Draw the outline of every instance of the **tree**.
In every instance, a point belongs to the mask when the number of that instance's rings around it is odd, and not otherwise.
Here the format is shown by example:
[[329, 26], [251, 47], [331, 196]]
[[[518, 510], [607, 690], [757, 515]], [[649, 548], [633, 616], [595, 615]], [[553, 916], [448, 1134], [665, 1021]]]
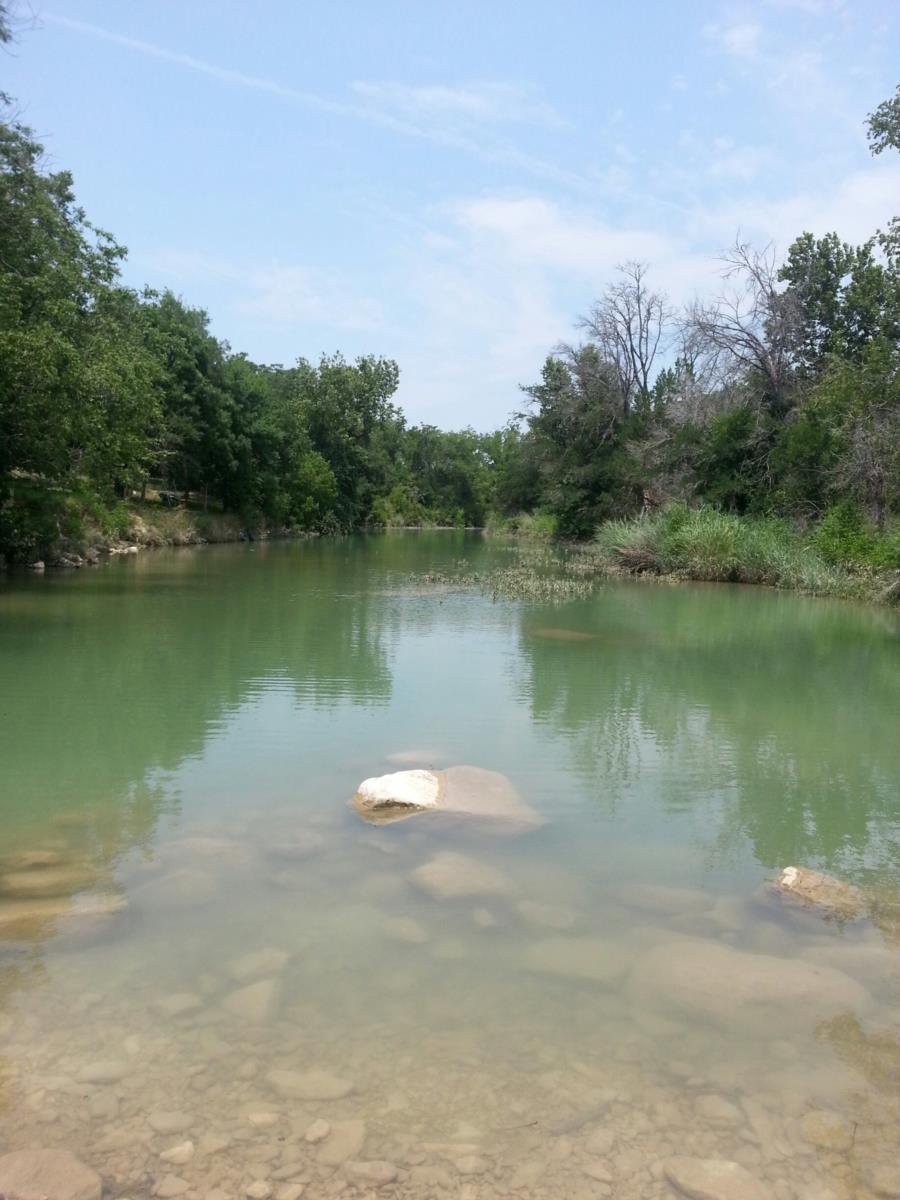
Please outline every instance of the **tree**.
[[898, 85], [893, 96], [881, 103], [867, 119], [867, 135], [871, 152], [877, 156], [888, 148], [900, 150], [900, 85]]
[[635, 403], [647, 411], [651, 403], [654, 364], [665, 342], [671, 314], [665, 294], [650, 290], [646, 282], [647, 264], [630, 260], [618, 268], [619, 280], [609, 286], [587, 315], [578, 321], [602, 359], [612, 367], [624, 419], [629, 416]]
[[759, 251], [739, 240], [724, 256], [722, 274], [727, 286], [712, 303], [696, 301], [687, 312], [686, 323], [690, 332], [707, 351], [723, 355], [759, 382], [764, 399], [773, 413], [784, 413], [789, 406], [789, 390], [793, 372], [793, 349], [797, 339], [798, 313], [796, 302], [779, 287], [779, 274], [773, 247]]

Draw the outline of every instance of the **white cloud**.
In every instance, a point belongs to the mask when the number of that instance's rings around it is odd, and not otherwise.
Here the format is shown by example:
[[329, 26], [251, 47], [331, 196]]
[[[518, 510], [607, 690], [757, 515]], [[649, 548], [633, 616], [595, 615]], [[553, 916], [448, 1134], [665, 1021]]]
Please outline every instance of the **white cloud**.
[[746, 61], [751, 61], [757, 58], [764, 29], [759, 23], [748, 21], [737, 21], [727, 25], [711, 24], [704, 27], [703, 32], [719, 49], [736, 58]]

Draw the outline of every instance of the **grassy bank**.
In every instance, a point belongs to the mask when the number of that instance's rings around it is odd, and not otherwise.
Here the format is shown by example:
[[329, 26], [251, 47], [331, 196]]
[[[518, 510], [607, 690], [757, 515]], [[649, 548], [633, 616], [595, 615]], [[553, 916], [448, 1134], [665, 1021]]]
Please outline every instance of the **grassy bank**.
[[605, 523], [598, 531], [590, 551], [601, 568], [636, 575], [646, 574], [691, 580], [751, 583], [794, 590], [814, 595], [896, 602], [900, 597], [900, 525], [879, 533], [869, 528], [850, 510], [835, 510], [814, 530], [802, 531], [783, 521], [741, 517], [704, 508], [694, 510], [675, 504], [664, 511]]

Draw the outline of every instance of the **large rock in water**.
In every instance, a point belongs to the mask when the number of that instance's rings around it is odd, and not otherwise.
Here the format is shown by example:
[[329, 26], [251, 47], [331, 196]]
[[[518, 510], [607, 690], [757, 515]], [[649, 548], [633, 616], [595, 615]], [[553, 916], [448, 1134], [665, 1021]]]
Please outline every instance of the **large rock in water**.
[[825, 915], [851, 920], [863, 916], [867, 910], [865, 895], [857, 888], [826, 874], [800, 867], [790, 866], [782, 870], [776, 882], [777, 889], [794, 897], [806, 905], [819, 909]]
[[638, 1005], [674, 1009], [696, 1018], [711, 1019], [727, 1027], [759, 1022], [767, 1025], [800, 1019], [811, 1024], [823, 1017], [846, 1011], [863, 1012], [871, 1003], [868, 991], [842, 971], [808, 961], [742, 952], [712, 941], [681, 940], [662, 943], [646, 952], [634, 968], [628, 985]]
[[418, 813], [430, 812], [461, 819], [476, 819], [488, 832], [513, 833], [540, 826], [544, 821], [535, 810], [525, 802], [508, 778], [500, 773], [462, 764], [442, 771], [409, 770], [365, 780], [359, 787], [351, 803], [360, 816], [374, 825], [404, 819]]
[[705, 1159], [677, 1156], [664, 1161], [663, 1166], [666, 1179], [682, 1195], [692, 1200], [769, 1200], [771, 1193], [769, 1188], [737, 1162], [715, 1159]]
[[82, 1163], [68, 1151], [60, 1149], [18, 1150], [0, 1157], [0, 1194], [11, 1200], [101, 1200], [102, 1184], [100, 1176]]

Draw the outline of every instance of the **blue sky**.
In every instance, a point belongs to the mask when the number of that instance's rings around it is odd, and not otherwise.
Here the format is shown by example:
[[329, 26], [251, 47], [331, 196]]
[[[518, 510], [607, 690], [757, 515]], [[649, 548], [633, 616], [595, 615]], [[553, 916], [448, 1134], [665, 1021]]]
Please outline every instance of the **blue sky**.
[[900, 79], [900, 4], [895, 0], [615, 1], [592, 0], [256, 0], [34, 0], [35, 25], [1, 63], [3, 84], [48, 148], [52, 164], [70, 168], [87, 214], [128, 246], [127, 280], [172, 289], [210, 312], [214, 332], [259, 361], [287, 362], [339, 349], [350, 356], [374, 351], [397, 358], [402, 372], [399, 399], [410, 419], [451, 427], [494, 428], [522, 403], [517, 385], [535, 380], [544, 356], [628, 258], [648, 261], [654, 281], [678, 303], [716, 288], [716, 254], [737, 235], [785, 248], [803, 228], [861, 241], [900, 209], [900, 155], [868, 155], [863, 120]]

